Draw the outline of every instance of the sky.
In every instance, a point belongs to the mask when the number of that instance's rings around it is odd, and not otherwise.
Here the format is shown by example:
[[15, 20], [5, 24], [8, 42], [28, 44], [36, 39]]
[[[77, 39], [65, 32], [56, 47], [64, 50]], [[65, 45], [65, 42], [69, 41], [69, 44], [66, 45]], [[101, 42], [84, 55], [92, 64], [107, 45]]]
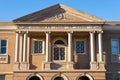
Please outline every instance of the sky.
[[18, 18], [23, 16], [34, 12], [51, 6], [59, 3], [75, 9], [82, 11], [87, 13], [98, 17], [104, 19], [108, 21], [120, 21], [120, 0], [0, 0], [0, 21], [11, 21]]

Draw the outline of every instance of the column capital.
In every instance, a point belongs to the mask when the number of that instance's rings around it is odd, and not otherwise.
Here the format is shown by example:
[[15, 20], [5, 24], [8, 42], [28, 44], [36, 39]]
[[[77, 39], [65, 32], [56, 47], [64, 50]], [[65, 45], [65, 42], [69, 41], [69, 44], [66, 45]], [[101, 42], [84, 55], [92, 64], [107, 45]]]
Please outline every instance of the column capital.
[[20, 34], [22, 32], [19, 31], [17, 31], [15, 32]]
[[73, 32], [74, 31], [69, 31], [66, 33], [68, 33], [72, 34]]
[[51, 31], [47, 31], [44, 33], [49, 34], [51, 33]]
[[94, 35], [95, 31], [91, 31], [89, 32], [90, 34], [93, 33]]
[[104, 32], [102, 31], [98, 31], [96, 32], [102, 34]]

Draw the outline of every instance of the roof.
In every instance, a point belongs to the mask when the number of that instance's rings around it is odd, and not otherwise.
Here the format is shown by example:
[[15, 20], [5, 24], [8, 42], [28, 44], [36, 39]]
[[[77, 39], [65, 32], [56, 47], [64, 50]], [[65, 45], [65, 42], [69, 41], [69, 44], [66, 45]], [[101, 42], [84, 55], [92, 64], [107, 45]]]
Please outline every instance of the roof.
[[32, 22], [47, 23], [53, 23], [60, 22], [58, 23], [65, 22], [63, 23], [67, 22], [71, 22], [69, 23], [74, 22], [104, 22], [105, 20], [91, 15], [81, 11], [73, 9], [73, 8], [68, 7], [61, 4], [56, 4], [56, 5], [46, 8], [42, 10], [40, 10], [36, 12], [34, 12], [30, 14], [24, 16], [17, 19], [13, 20], [13, 22]]

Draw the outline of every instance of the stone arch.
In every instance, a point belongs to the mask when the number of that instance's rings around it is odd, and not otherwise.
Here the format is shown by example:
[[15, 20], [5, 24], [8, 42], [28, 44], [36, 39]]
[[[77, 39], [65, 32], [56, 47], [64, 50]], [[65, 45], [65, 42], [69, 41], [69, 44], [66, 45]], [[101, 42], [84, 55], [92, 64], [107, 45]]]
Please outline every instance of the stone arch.
[[26, 80], [32, 80], [32, 78], [36, 78], [38, 80], [44, 80], [42, 76], [38, 74], [34, 73], [34, 74], [29, 75]]
[[60, 79], [60, 77], [64, 79], [62, 80], [69, 80], [67, 76], [66, 78], [66, 75], [62, 74], [57, 74], [53, 76], [51, 80], [54, 80], [59, 77]]
[[54, 43], [58, 40], [62, 40], [65, 44], [66, 45], [67, 45], [67, 41], [63, 38], [62, 37], [58, 37], [56, 38], [52, 41], [52, 45], [54, 45]]
[[81, 77], [81, 80], [82, 80], [83, 77], [85, 80], [94, 80], [92, 76], [88, 74], [81, 74], [83, 75], [79, 75], [76, 80], [80, 80]]

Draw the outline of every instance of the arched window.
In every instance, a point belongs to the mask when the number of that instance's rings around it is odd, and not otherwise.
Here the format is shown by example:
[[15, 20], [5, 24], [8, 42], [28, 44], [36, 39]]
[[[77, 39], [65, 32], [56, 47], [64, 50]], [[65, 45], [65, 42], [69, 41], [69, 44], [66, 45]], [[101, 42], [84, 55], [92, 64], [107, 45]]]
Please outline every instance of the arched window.
[[54, 53], [53, 57], [54, 55], [54, 60], [58, 60], [56, 61], [61, 60], [59, 61], [64, 60], [65, 60], [65, 42], [62, 40], [56, 40], [54, 43]]
[[65, 79], [61, 77], [57, 77], [53, 80], [63, 80]]
[[77, 80], [91, 80], [86, 76], [82, 76]]
[[35, 76], [34, 76], [29, 79], [30, 80], [41, 80], [39, 77]]
[[61, 40], [57, 40], [57, 42], [56, 40], [54, 44], [57, 45], [65, 45], [65, 43]]

